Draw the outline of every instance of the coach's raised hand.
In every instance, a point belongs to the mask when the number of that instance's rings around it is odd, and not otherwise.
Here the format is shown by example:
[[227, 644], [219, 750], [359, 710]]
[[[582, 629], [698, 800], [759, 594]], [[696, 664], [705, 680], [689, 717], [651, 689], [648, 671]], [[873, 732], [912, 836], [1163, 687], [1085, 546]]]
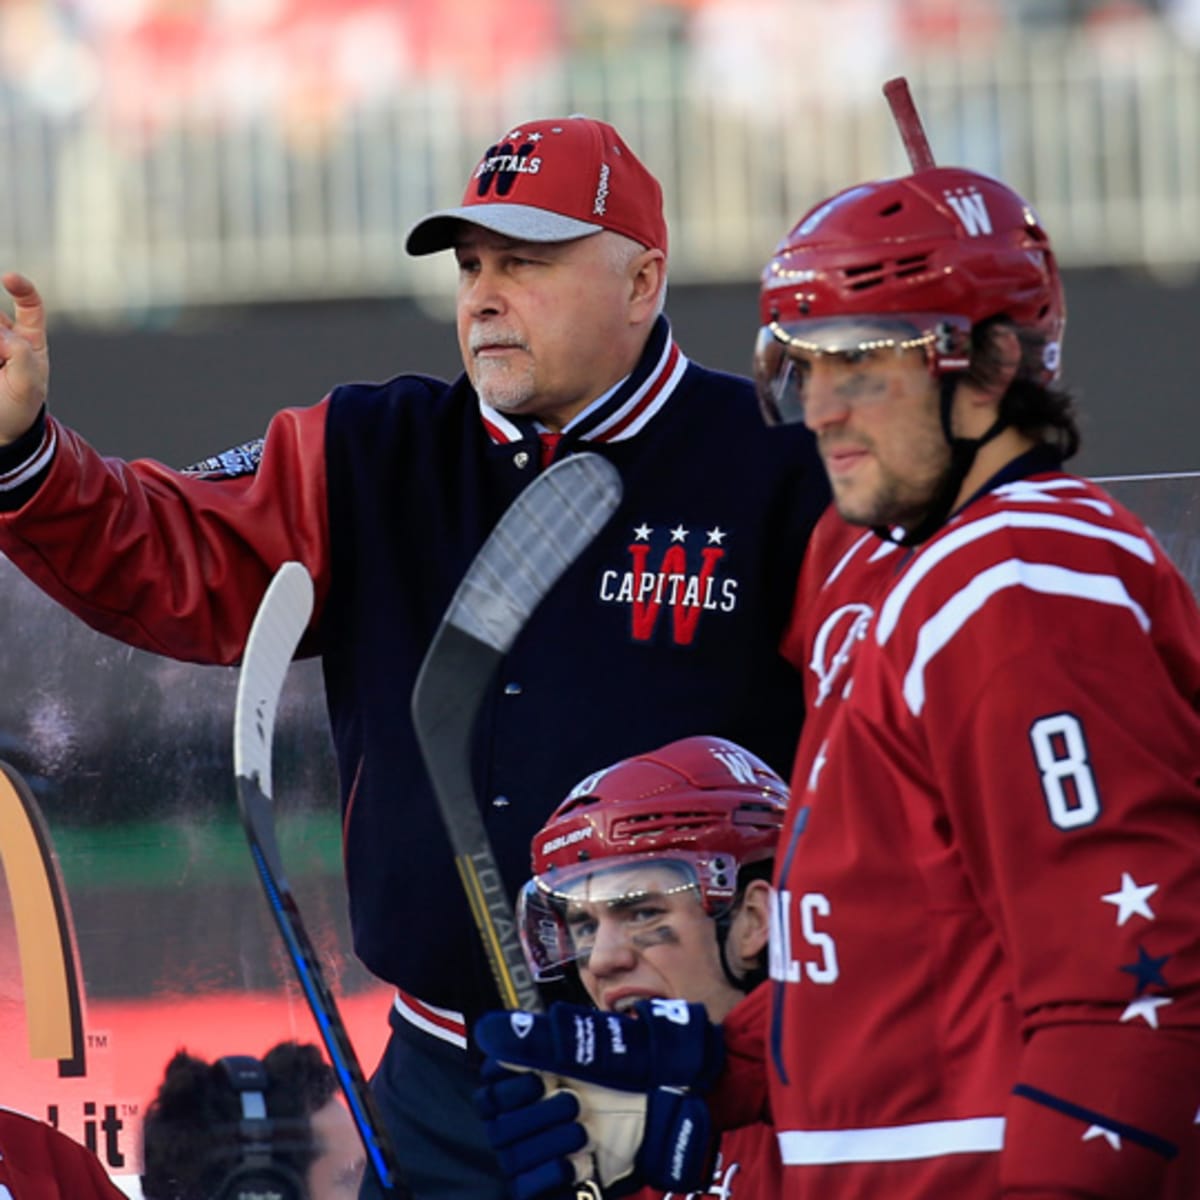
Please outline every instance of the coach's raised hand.
[[45, 312], [41, 297], [31, 281], [16, 272], [0, 275], [0, 281], [13, 300], [13, 314], [0, 309], [0, 446], [14, 441], [32, 426], [47, 396], [49, 375], [49, 358], [47, 346]]

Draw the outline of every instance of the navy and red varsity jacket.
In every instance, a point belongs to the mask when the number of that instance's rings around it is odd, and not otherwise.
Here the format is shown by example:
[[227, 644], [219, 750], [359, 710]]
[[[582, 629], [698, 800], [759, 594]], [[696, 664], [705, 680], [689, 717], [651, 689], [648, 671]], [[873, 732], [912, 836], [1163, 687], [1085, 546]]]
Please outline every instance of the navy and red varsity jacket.
[[[352, 928], [358, 954], [373, 973], [428, 1003], [471, 1018], [497, 1003], [410, 723], [409, 698], [427, 645], [462, 574], [505, 508], [540, 469], [538, 426], [482, 406], [468, 382], [404, 375], [385, 383], [339, 386], [318, 405], [277, 413], [263, 439], [181, 473], [154, 463], [104, 459], [51, 417], [0, 453], [0, 550], [47, 592], [99, 630], [143, 648], [191, 661], [236, 663], [258, 603], [275, 568], [290, 558], [305, 563], [317, 584], [317, 610], [304, 649], [321, 655], [339, 771]], [[697, 732], [721, 734], [744, 744], [786, 774], [803, 713], [801, 678], [778, 653], [804, 545], [828, 498], [824, 472], [804, 429], [764, 427], [750, 382], [687, 362], [661, 318], [634, 373], [565, 428], [555, 457], [585, 448], [610, 458], [623, 475], [625, 495], [613, 519], [538, 607], [501, 667], [478, 721], [472, 760], [477, 796], [511, 894], [529, 876], [529, 839], [578, 778], [615, 760]]]

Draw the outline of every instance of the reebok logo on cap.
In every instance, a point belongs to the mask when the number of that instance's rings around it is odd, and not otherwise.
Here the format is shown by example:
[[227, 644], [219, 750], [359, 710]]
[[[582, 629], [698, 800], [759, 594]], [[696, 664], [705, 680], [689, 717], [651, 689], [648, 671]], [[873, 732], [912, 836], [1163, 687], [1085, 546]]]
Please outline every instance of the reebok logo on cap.
[[553, 243], [590, 235], [607, 228], [650, 248], [668, 249], [661, 186], [610, 124], [579, 116], [535, 121], [513, 128], [484, 152], [468, 183], [461, 206], [432, 213], [416, 224], [405, 239], [408, 253], [421, 256], [452, 247], [458, 222], [468, 222], [520, 241]]

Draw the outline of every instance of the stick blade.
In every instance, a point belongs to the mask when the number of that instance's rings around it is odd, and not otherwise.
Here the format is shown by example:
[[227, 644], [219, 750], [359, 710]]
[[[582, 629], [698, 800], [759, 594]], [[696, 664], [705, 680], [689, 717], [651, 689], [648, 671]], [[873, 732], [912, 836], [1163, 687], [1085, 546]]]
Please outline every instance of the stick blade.
[[622, 485], [616, 467], [595, 453], [579, 453], [551, 466], [523, 491], [503, 515], [468, 570], [448, 608], [444, 620], [502, 653], [507, 651], [532, 612], [565, 571], [611, 517], [621, 499]]
[[257, 782], [258, 788], [266, 798], [272, 797], [271, 749], [276, 712], [283, 683], [300, 641], [310, 621], [314, 602], [313, 582], [306, 568], [298, 562], [287, 562], [280, 567], [270, 583], [257, 612], [246, 643], [236, 694], [234, 733], [234, 766], [237, 777]]
[[394, 1148], [366, 1080], [286, 877], [276, 836], [271, 776], [272, 743], [276, 713], [286, 674], [313, 613], [314, 587], [307, 569], [294, 561], [281, 566], [264, 594], [247, 639], [238, 680], [234, 727], [234, 761], [237, 799], [254, 865], [272, 914], [363, 1143], [370, 1168], [383, 1194], [411, 1200], [413, 1196], [400, 1175]]
[[537, 1010], [542, 1003], [519, 943], [512, 910], [472, 786], [470, 740], [476, 713], [498, 665], [535, 608], [606, 523], [621, 501], [621, 476], [607, 460], [585, 452], [566, 459], [539, 475], [508, 508], [467, 570], [426, 653], [412, 696], [413, 724], [453, 852], [502, 1000]]

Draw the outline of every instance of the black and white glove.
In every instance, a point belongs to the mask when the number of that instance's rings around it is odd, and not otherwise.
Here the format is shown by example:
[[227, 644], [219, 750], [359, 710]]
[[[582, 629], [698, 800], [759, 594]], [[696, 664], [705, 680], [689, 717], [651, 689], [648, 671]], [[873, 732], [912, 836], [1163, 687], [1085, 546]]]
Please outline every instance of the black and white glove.
[[514, 1200], [553, 1200], [574, 1195], [573, 1181], [591, 1177], [599, 1180], [609, 1195], [620, 1195], [645, 1185], [682, 1193], [703, 1188], [709, 1180], [716, 1140], [702, 1094], [715, 1082], [724, 1058], [721, 1029], [709, 1022], [703, 1006], [654, 999], [635, 1005], [636, 1019], [560, 1003], [543, 1016], [519, 1012], [488, 1014], [475, 1025], [476, 1041], [488, 1056], [476, 1101]]

